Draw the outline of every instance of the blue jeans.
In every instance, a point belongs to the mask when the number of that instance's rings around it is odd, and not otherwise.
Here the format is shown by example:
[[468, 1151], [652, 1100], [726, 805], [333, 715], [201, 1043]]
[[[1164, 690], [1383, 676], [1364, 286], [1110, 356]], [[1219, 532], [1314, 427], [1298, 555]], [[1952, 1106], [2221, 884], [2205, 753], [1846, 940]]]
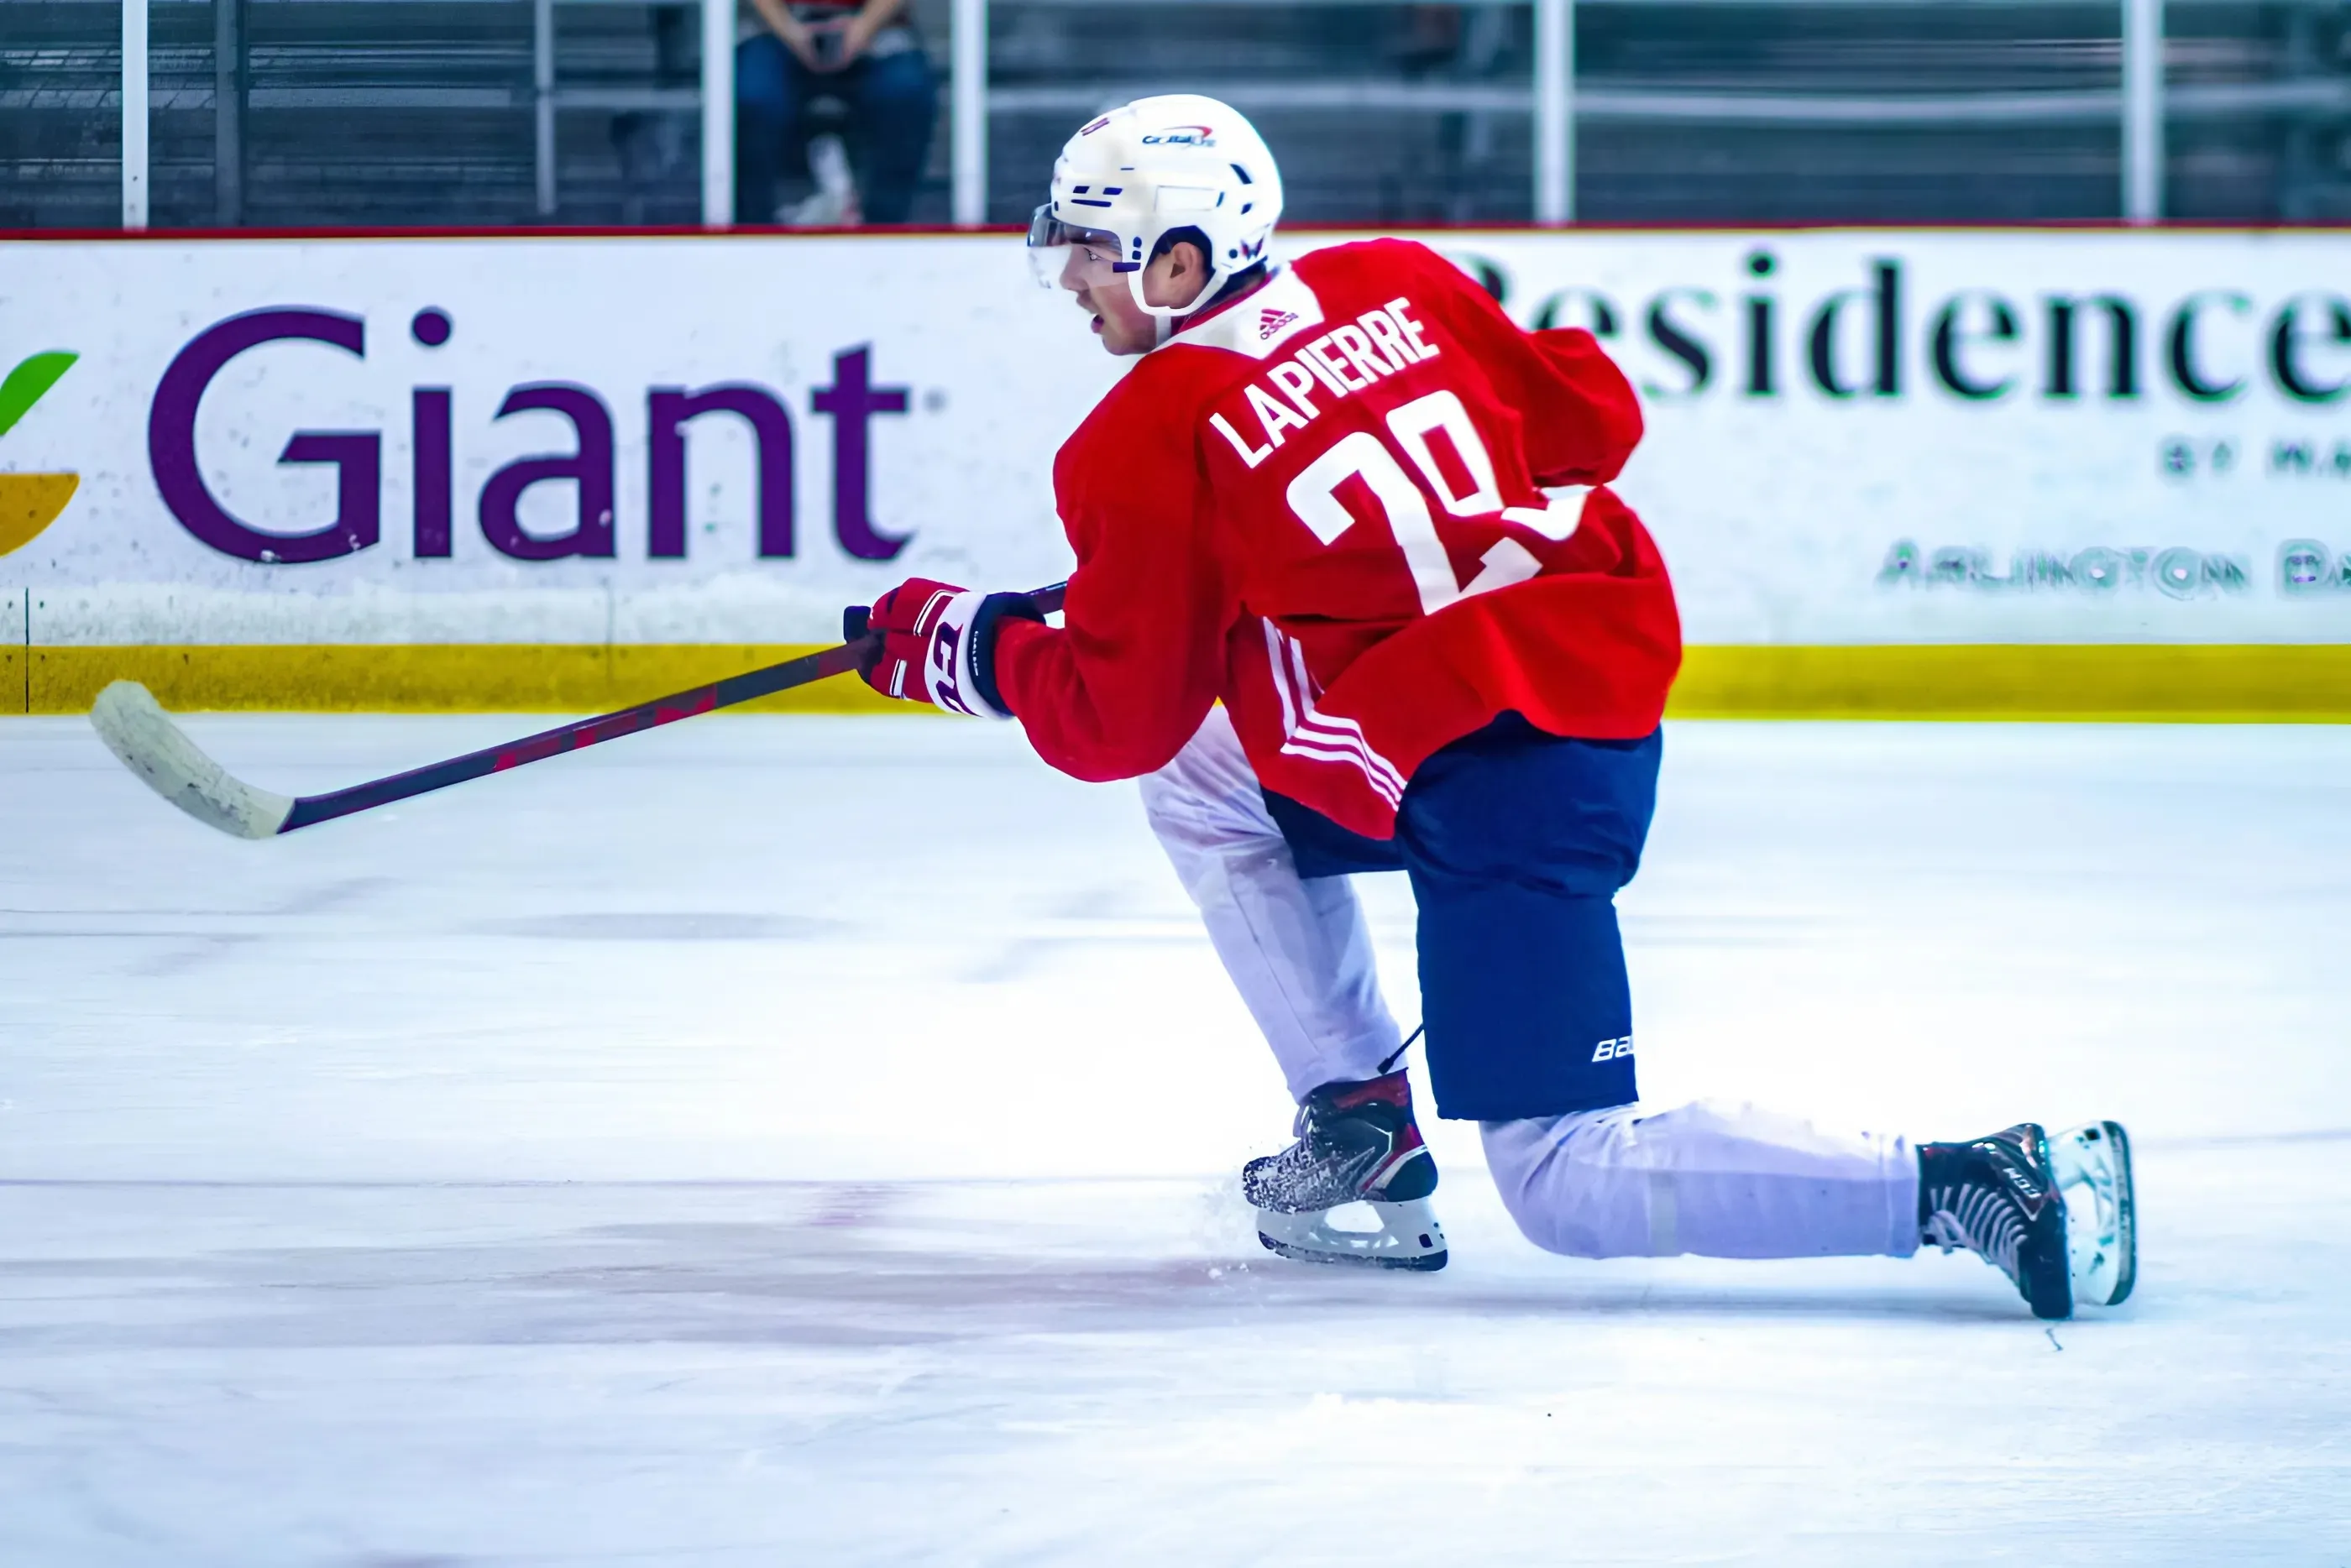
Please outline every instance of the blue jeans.
[[1400, 869], [1408, 872], [1418, 910], [1417, 940], [1427, 1060], [1439, 1116], [1500, 1121], [1604, 1108], [1636, 1100], [1629, 982], [1613, 897], [1635, 873], [1655, 807], [1663, 732], [1635, 741], [1588, 741], [1549, 736], [1512, 712], [1444, 748], [1421, 763], [1405, 792], [1393, 841], [1365, 839], [1295, 801], [1267, 792], [1266, 802], [1302, 877]]
[[835, 74], [812, 73], [772, 34], [762, 34], [737, 45], [736, 67], [737, 141], [737, 218], [748, 223], [771, 222], [788, 158], [802, 159], [799, 117], [810, 99], [835, 96], [847, 102], [862, 210], [867, 222], [884, 223], [905, 222], [927, 154], [936, 111], [935, 84], [926, 55], [919, 47], [860, 59]]

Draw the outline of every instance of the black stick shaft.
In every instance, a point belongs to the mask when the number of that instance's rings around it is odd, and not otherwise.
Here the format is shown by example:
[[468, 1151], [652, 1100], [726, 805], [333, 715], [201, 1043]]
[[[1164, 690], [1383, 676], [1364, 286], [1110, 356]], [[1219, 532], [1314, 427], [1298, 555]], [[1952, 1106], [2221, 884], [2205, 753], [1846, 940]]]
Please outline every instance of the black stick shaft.
[[[879, 637], [870, 634], [854, 641], [602, 715], [577, 721], [530, 736], [340, 790], [298, 798], [278, 832], [282, 834], [395, 802], [855, 670], [875, 646]], [[1044, 612], [1059, 609], [1065, 585], [1057, 584], [1027, 596]]]

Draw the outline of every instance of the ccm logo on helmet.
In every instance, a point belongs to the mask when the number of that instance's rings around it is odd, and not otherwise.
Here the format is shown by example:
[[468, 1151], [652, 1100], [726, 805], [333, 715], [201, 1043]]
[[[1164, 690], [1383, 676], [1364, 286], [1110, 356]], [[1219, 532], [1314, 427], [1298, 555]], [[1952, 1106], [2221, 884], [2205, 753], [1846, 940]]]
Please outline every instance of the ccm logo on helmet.
[[1173, 127], [1141, 137], [1142, 144], [1149, 146], [1166, 145], [1196, 146], [1205, 148], [1216, 146], [1211, 127], [1195, 125]]

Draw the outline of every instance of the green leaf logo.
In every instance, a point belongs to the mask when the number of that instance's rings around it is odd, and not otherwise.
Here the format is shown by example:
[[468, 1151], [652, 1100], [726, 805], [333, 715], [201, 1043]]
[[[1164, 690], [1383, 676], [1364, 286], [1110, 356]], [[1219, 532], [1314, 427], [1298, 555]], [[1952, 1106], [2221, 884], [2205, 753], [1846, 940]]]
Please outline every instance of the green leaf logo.
[[[78, 486], [78, 475], [72, 473], [0, 473], [0, 555], [5, 555], [30, 542], [57, 519]], [[68, 350], [35, 354], [14, 368], [0, 384], [0, 436], [4, 436], [29, 411], [78, 358]]]
[[54, 385], [79, 358], [69, 351], [51, 351], [34, 355], [17, 365], [0, 384], [0, 435], [5, 435]]

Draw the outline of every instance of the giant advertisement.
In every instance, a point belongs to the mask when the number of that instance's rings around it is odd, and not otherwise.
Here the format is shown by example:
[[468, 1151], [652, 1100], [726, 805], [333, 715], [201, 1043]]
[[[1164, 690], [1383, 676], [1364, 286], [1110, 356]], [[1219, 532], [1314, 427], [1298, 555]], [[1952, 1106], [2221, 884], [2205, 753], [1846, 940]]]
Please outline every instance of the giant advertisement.
[[[486, 670], [630, 653], [646, 680], [671, 668], [647, 649], [758, 649], [828, 639], [841, 608], [913, 572], [997, 587], [1048, 582], [1068, 569], [1049, 483], [1053, 451], [1118, 374], [1067, 301], [1034, 285], [1016, 238], [977, 235], [0, 242], [0, 597], [29, 708], [72, 706], [92, 679], [175, 649], [247, 650], [217, 668], [256, 670], [258, 649], [332, 649], [375, 670], [422, 670], [443, 649], [435, 704], [450, 705]], [[2268, 649], [2264, 681], [2323, 668], [2351, 638], [2351, 237], [2319, 234], [1802, 231], [1761, 234], [1451, 233], [1426, 235], [1529, 325], [1583, 325], [1600, 334], [1643, 393], [1650, 433], [1619, 486], [1661, 540], [1681, 597], [1696, 671], [1796, 667], [1767, 650], [1829, 650], [1850, 671], [1873, 649], [2043, 648], [2057, 669], [2072, 649]], [[241, 696], [225, 675], [214, 701], [285, 701], [287, 682]], [[549, 705], [594, 697], [555, 679]]]

